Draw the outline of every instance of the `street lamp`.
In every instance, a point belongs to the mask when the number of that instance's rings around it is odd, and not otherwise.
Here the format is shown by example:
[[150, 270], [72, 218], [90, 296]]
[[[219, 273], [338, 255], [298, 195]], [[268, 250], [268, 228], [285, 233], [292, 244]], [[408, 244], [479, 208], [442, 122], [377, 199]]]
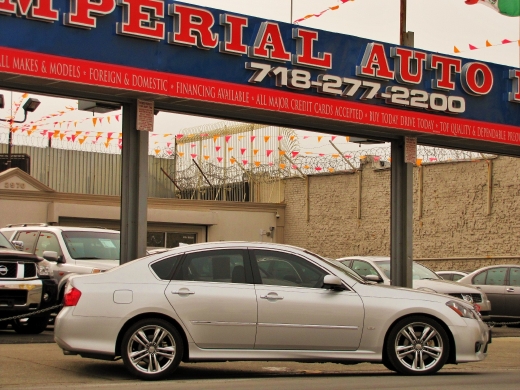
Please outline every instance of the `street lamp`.
[[[24, 112], [24, 116], [23, 120], [15, 120], [13, 116], [9, 119], [4, 119], [0, 118], [0, 121], [7, 122], [9, 123], [9, 127], [8, 150], [8, 158], [6, 164], [7, 169], [11, 169], [11, 158], [12, 152], [11, 154], [12, 144], [12, 127], [13, 123], [24, 123], [27, 119], [27, 112], [33, 112], [37, 109], [40, 104], [39, 100], [34, 98], [30, 98], [23, 104], [22, 108]], [[0, 93], [0, 108], [4, 108], [4, 96]]]

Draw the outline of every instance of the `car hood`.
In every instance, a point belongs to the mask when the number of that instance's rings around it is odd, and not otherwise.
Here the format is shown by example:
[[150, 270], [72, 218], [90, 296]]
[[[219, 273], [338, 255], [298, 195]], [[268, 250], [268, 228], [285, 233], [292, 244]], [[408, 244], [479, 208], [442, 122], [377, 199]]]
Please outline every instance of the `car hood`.
[[42, 261], [42, 259], [35, 255], [30, 253], [18, 251], [19, 250], [6, 249], [0, 248], [0, 261], [4, 262], [6, 261], [10, 261], [14, 262], [18, 261], [31, 262], [38, 263]]
[[450, 281], [444, 280], [435, 280], [423, 279], [421, 280], [413, 280], [413, 288], [416, 289], [426, 288], [431, 289], [439, 293], [464, 293], [471, 294], [480, 293], [480, 291], [473, 287], [464, 285], [457, 282]]

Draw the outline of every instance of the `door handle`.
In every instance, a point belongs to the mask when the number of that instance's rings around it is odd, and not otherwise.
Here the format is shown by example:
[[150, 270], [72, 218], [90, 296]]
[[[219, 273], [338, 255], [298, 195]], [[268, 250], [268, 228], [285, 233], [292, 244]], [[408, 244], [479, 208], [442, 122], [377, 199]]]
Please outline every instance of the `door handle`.
[[507, 288], [506, 291], [509, 292], [514, 292], [515, 291], [514, 288]]
[[195, 292], [191, 291], [190, 291], [186, 289], [186, 290], [173, 291], [171, 292], [172, 294], [183, 295], [188, 295], [195, 294]]
[[260, 296], [261, 299], [276, 300], [281, 300], [284, 298], [280, 296], [276, 295], [278, 294], [273, 294], [272, 293], [262, 296]]

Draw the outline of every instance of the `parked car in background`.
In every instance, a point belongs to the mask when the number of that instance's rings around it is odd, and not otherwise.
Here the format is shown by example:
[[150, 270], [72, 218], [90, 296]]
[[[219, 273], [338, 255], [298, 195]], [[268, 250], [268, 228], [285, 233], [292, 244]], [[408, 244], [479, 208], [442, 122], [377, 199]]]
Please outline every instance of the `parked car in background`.
[[[467, 301], [478, 306], [483, 319], [486, 321], [490, 319], [489, 315], [492, 305], [485, 293], [471, 286], [465, 286], [455, 282], [443, 280], [428, 268], [416, 262], [413, 262], [413, 288], [425, 291], [440, 293], [450, 295]], [[377, 256], [353, 256], [337, 259], [342, 263], [355, 271], [360, 275], [368, 280], [387, 285], [391, 285], [390, 272], [390, 258]]]
[[[476, 288], [487, 294], [492, 304], [492, 309], [490, 315], [492, 321], [499, 322], [520, 322], [520, 265], [510, 264], [512, 265], [494, 265], [481, 268], [471, 273], [458, 281], [458, 283], [471, 285]], [[519, 324], [512, 324], [508, 325], [519, 327]]]
[[[15, 249], [4, 235], [0, 234], [0, 329], [4, 329], [10, 324], [17, 333], [26, 334], [38, 334], [45, 330], [49, 322], [51, 312], [45, 310], [55, 305], [58, 297], [57, 283], [49, 277], [51, 272], [49, 262], [30, 253], [22, 252]], [[25, 315], [28, 317], [13, 318]]]
[[52, 226], [45, 224], [21, 224], [19, 225], [9, 225], [5, 228], [0, 229], [17, 248], [44, 258], [50, 262], [52, 271], [52, 276], [58, 283], [60, 299], [63, 295], [64, 287], [69, 277], [74, 274], [86, 274], [103, 272], [120, 264], [120, 231], [106, 229], [62, 226]]
[[467, 272], [459, 271], [435, 271], [436, 274], [442, 277], [442, 279], [447, 280], [453, 281], [457, 281], [469, 274]]
[[356, 363], [365, 361], [383, 364], [391, 370], [410, 375], [432, 374], [448, 363], [476, 362], [484, 359], [490, 338], [489, 329], [470, 303], [449, 296], [367, 283], [359, 275], [335, 260], [327, 260], [306, 250], [282, 244], [237, 242], [215, 242], [183, 246], [135, 260], [99, 274], [72, 276], [67, 283], [63, 308], [57, 317], [55, 327], [55, 340], [65, 355], [79, 355], [89, 358], [113, 359], [122, 358], [126, 368], [133, 374], [143, 379], [161, 379], [170, 376], [181, 362], [256, 360], [282, 360]]

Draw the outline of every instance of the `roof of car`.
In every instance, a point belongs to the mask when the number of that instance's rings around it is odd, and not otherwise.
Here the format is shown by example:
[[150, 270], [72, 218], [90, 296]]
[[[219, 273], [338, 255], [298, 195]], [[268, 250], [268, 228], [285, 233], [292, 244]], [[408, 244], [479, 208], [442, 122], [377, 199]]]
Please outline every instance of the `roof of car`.
[[21, 224], [19, 225], [9, 225], [1, 229], [0, 230], [41, 230], [70, 231], [85, 231], [100, 232], [119, 233], [119, 231], [110, 229], [99, 228], [87, 227], [61, 226], [41, 224]]
[[336, 259], [340, 261], [345, 260], [367, 260], [376, 262], [385, 261], [389, 261], [391, 257], [385, 256], [349, 256]]

